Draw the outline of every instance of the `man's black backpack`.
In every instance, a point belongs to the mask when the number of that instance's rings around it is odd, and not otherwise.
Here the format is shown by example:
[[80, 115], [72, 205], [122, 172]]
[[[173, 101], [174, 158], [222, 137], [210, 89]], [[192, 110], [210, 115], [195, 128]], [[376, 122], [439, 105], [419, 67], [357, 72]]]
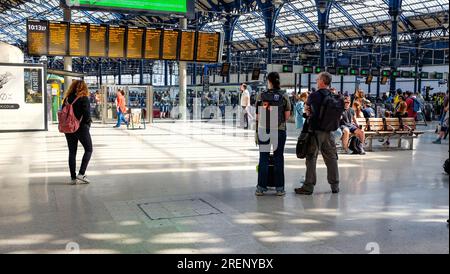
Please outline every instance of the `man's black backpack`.
[[[278, 124], [276, 127], [280, 126], [281, 124], [285, 122], [285, 105], [286, 103], [283, 94], [280, 90], [274, 90], [272, 91], [266, 91], [261, 93], [260, 100], [258, 103], [258, 107], [263, 106], [266, 112], [266, 128], [272, 128], [276, 125], [270, 125], [270, 115], [278, 115]], [[277, 107], [277, 114], [271, 113], [274, 109], [270, 107]]]
[[352, 154], [361, 154], [362, 150], [361, 149], [361, 143], [360, 141], [356, 136], [352, 136], [350, 139], [349, 144], [349, 148], [352, 152]]
[[337, 130], [339, 128], [340, 124], [341, 117], [345, 109], [344, 106], [344, 101], [343, 96], [335, 94], [328, 90], [322, 89], [318, 91], [323, 95], [323, 99], [320, 110], [319, 117], [318, 126], [318, 130], [330, 132]]

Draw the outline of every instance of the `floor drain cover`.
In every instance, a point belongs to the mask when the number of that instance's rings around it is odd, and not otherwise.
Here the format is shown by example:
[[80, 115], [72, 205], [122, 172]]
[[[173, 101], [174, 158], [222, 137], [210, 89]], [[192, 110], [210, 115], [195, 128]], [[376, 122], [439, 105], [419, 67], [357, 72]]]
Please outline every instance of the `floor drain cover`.
[[145, 214], [149, 219], [153, 220], [157, 220], [179, 218], [192, 217], [208, 215], [217, 214], [223, 213], [218, 209], [209, 203], [201, 199], [187, 199], [185, 200], [176, 200], [161, 202], [154, 202], [138, 204], [138, 206]]

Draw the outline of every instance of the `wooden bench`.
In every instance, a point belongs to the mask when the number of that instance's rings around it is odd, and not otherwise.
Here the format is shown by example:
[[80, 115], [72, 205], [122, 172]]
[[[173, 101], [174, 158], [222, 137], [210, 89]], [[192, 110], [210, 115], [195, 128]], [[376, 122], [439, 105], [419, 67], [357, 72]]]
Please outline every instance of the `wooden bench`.
[[413, 140], [425, 132], [416, 130], [416, 122], [414, 118], [368, 118], [370, 119], [362, 118], [357, 118], [358, 124], [364, 130], [366, 138], [368, 142], [367, 150], [372, 152], [372, 142], [374, 138], [398, 137], [398, 148], [401, 148], [401, 141], [405, 139], [409, 141], [409, 149], [412, 150], [413, 148]]

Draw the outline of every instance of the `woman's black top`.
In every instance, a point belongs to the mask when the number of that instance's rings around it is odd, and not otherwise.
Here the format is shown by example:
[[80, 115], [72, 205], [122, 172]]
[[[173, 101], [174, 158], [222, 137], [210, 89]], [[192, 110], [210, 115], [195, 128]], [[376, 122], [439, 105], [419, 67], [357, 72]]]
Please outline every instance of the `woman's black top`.
[[[83, 96], [85, 97], [80, 97], [73, 105], [73, 110], [75, 115], [77, 119], [81, 120], [80, 124], [85, 124], [89, 126], [90, 126], [92, 122], [90, 110], [90, 102], [88, 96]], [[76, 95], [73, 93], [67, 98], [67, 102], [70, 104], [76, 99]]]

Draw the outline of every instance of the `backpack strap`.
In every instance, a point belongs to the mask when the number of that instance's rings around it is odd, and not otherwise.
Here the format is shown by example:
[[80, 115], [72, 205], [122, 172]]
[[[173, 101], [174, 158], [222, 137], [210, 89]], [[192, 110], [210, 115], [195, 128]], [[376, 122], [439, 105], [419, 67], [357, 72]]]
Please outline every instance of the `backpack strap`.
[[70, 104], [73, 105], [79, 98], [80, 100], [81, 96], [77, 96], [73, 102]]

